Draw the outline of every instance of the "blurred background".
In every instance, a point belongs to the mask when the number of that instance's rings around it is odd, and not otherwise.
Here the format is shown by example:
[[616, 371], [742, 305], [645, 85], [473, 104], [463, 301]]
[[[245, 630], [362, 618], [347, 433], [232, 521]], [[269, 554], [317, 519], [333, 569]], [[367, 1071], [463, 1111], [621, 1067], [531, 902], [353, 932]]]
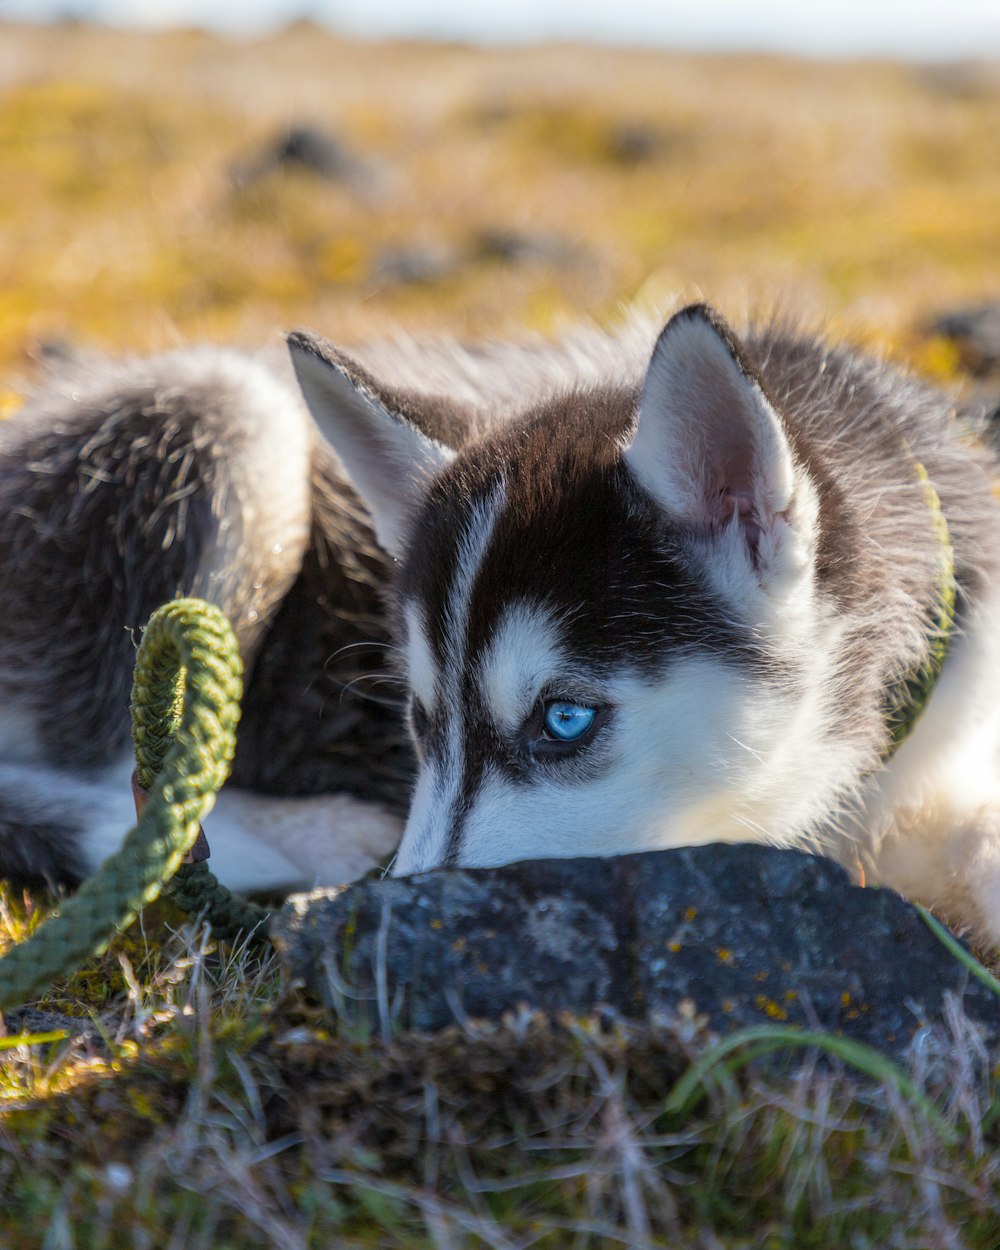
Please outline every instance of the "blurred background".
[[579, 316], [613, 324], [629, 305], [664, 309], [681, 298], [708, 297], [735, 320], [778, 307], [988, 395], [1000, 390], [1000, 5], [991, 0], [810, 6], [777, 0], [704, 0], [698, 7], [645, 0], [507, 0], [503, 6], [363, 0], [0, 0], [0, 389], [15, 406], [41, 353], [76, 347], [152, 351], [200, 338], [260, 346], [297, 324], [347, 343], [400, 328], [480, 337], [531, 330], [552, 333]]

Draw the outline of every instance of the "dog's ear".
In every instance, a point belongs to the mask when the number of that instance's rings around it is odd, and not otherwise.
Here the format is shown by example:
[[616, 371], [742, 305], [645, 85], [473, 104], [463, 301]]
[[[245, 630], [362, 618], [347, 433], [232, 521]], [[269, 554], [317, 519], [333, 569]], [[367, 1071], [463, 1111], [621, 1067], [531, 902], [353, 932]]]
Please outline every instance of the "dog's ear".
[[726, 321], [706, 305], [692, 305], [673, 316], [656, 343], [642, 391], [634, 434], [624, 458], [632, 474], [674, 521], [699, 534], [740, 533], [753, 562], [766, 559], [776, 525], [787, 519], [796, 485], [795, 464], [784, 427]]
[[454, 451], [420, 427], [435, 424], [435, 403], [382, 385], [358, 364], [320, 337], [297, 330], [288, 336], [288, 345], [301, 390], [321, 434], [341, 459], [350, 479], [369, 510], [377, 540], [390, 554], [400, 559], [404, 552], [410, 523], [431, 477], [454, 459]]

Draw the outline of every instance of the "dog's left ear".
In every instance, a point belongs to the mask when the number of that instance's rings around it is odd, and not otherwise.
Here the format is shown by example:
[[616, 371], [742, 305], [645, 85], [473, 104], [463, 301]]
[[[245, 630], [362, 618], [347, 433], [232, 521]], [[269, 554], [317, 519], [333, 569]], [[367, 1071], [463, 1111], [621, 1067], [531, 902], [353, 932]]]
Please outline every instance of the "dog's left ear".
[[642, 392], [633, 439], [624, 456], [631, 473], [676, 523], [705, 536], [739, 533], [754, 563], [766, 555], [777, 523], [787, 520], [796, 484], [794, 460], [783, 425], [727, 323], [707, 305], [692, 305], [673, 316], [656, 342]]
[[376, 539], [389, 554], [402, 559], [407, 548], [410, 527], [431, 478], [454, 459], [454, 451], [444, 441], [457, 423], [454, 413], [445, 412], [442, 404], [382, 384], [345, 353], [323, 339], [305, 331], [293, 331], [287, 339], [298, 382], [320, 433], [341, 459], [349, 477], [370, 512]]

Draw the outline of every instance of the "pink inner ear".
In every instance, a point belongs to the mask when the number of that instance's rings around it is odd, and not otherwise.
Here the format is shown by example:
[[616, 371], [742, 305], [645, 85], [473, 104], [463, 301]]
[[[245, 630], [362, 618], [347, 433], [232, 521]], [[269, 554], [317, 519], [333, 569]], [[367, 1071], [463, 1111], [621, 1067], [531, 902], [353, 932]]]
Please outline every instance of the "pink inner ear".
[[[722, 431], [716, 426], [714, 431], [715, 445], [709, 445], [704, 453], [710, 461], [714, 461], [714, 473], [716, 488], [714, 504], [715, 515], [710, 518], [710, 522], [723, 528], [731, 523], [734, 517], [738, 518], [748, 545], [755, 551], [759, 542], [763, 523], [766, 519], [759, 511], [764, 501], [759, 500], [754, 479], [753, 448], [739, 438], [723, 439], [730, 431]], [[707, 499], [708, 507], [713, 510], [713, 500]]]
[[757, 550], [762, 532], [760, 520], [755, 514], [755, 501], [749, 486], [732, 489], [724, 488], [721, 497], [722, 519], [724, 524], [734, 516], [738, 517], [748, 545], [753, 553]]
[[672, 517], [717, 536], [738, 533], [755, 562], [767, 545], [765, 539], [776, 519], [775, 512], [791, 495], [792, 469], [790, 450], [782, 425], [731, 333], [715, 313], [697, 307], [677, 313], [661, 334], [654, 349], [640, 401], [637, 427], [625, 457], [631, 471]]
[[725, 487], [722, 494], [724, 508], [731, 511], [735, 510], [742, 518], [752, 513], [754, 504], [752, 493], [748, 487], [735, 488]]

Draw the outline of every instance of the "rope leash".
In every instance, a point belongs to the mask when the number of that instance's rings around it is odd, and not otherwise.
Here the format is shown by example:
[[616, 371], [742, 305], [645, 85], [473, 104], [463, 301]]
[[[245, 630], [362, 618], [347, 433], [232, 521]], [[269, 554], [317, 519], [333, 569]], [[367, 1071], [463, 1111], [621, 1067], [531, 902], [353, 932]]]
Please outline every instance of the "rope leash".
[[218, 608], [199, 600], [182, 598], [157, 609], [146, 626], [137, 657], [131, 707], [138, 783], [150, 793], [135, 827], [130, 830], [121, 847], [37, 932], [0, 959], [0, 1010], [25, 1003], [59, 977], [106, 950], [113, 937], [163, 891], [189, 913], [203, 915], [221, 937], [243, 931], [265, 941], [269, 911], [232, 895], [216, 881], [204, 862], [181, 864], [199, 837], [201, 823], [229, 772], [234, 752], [242, 686], [242, 665], [232, 628]]

